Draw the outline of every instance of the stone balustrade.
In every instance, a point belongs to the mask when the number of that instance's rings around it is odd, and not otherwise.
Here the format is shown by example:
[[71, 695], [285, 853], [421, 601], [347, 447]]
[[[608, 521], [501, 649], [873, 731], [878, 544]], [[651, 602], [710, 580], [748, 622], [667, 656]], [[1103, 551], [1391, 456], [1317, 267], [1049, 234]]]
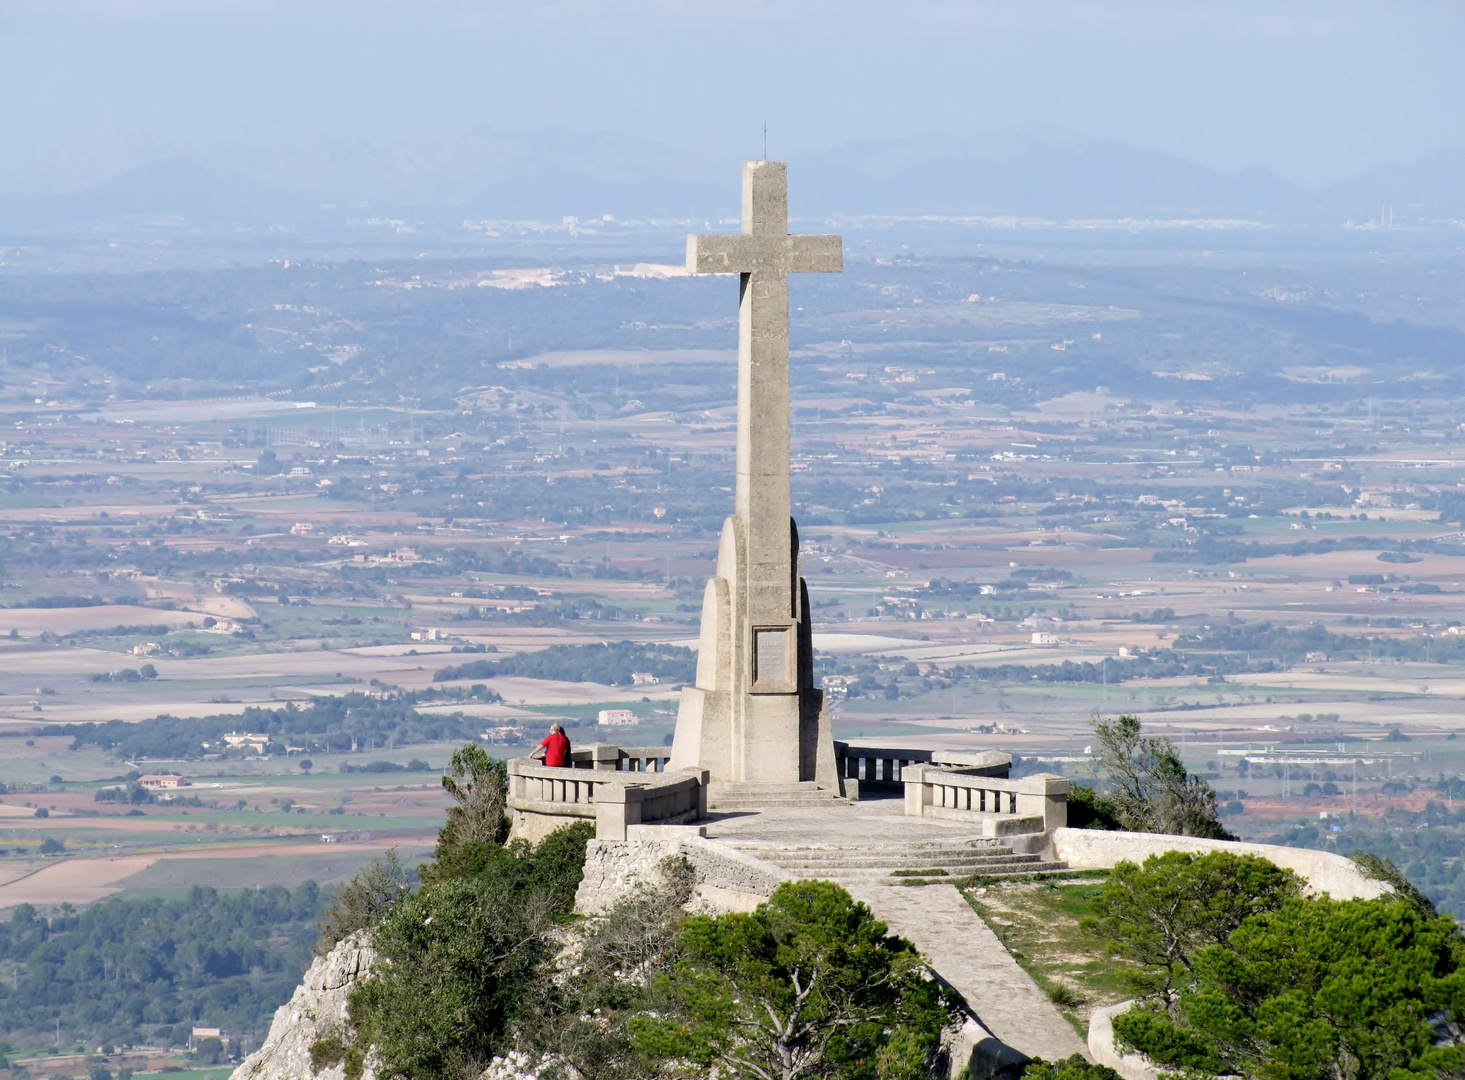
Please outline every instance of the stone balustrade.
[[509, 802], [511, 810], [573, 817], [594, 818], [596, 789], [614, 781], [604, 777], [603, 773], [584, 767], [569, 768], [544, 766], [533, 759], [519, 758], [508, 761], [509, 781]]
[[932, 752], [928, 750], [896, 749], [854, 746], [842, 742], [835, 742], [835, 751], [837, 775], [846, 781], [846, 790], [851, 798], [857, 799], [859, 791], [899, 790], [903, 768], [913, 763], [925, 763], [930, 761]]
[[582, 820], [595, 820], [598, 840], [625, 840], [627, 827], [640, 824], [683, 824], [706, 816], [706, 770], [666, 770], [661, 747], [648, 754], [643, 747], [625, 751], [615, 747], [594, 746], [575, 753], [585, 756], [571, 767], [547, 767], [530, 758], [511, 759], [508, 763], [509, 778], [508, 805], [512, 821], [511, 835], [536, 842], [557, 828]]
[[1044, 774], [1012, 779], [931, 764], [909, 766], [904, 770], [905, 812], [907, 816], [921, 816], [980, 822], [986, 835], [996, 837], [1027, 833], [1045, 833], [1067, 825], [1067, 801], [1071, 785], [1066, 778]]
[[706, 815], [708, 771], [687, 769], [667, 773], [665, 782], [650, 784], [615, 782], [602, 786], [596, 806], [597, 840], [627, 840], [630, 826], [650, 824], [661, 825], [688, 824]]
[[871, 792], [884, 791], [899, 792], [904, 782], [904, 770], [909, 766], [919, 764], [937, 764], [965, 772], [1006, 777], [1011, 764], [1011, 755], [993, 751], [954, 751], [866, 747], [836, 741], [835, 752], [838, 775], [846, 781], [846, 789], [850, 798], [858, 799], [860, 791]]
[[589, 769], [604, 771], [663, 772], [670, 758], [671, 748], [667, 746], [645, 747], [622, 747], [610, 744], [596, 743], [571, 752], [571, 767], [577, 769]]

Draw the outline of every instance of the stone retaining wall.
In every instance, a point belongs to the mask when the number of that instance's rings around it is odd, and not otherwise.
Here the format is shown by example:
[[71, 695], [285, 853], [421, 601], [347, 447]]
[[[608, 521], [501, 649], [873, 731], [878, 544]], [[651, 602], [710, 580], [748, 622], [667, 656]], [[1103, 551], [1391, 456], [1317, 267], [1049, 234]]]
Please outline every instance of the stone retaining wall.
[[1108, 869], [1125, 860], [1141, 863], [1150, 856], [1170, 851], [1194, 852], [1200, 854], [1217, 851], [1258, 856], [1295, 873], [1306, 881], [1308, 892], [1326, 893], [1338, 900], [1375, 898], [1393, 890], [1385, 883], [1365, 876], [1352, 860], [1333, 853], [1300, 848], [1159, 834], [1059, 828], [1048, 834], [1046, 849], [1052, 859], [1064, 861], [1073, 869]]
[[1112, 1024], [1114, 1017], [1128, 1011], [1135, 1002], [1125, 1001], [1116, 1005], [1092, 1010], [1090, 1015], [1087, 1045], [1092, 1061], [1115, 1070], [1126, 1080], [1159, 1080], [1160, 1072], [1143, 1054], [1123, 1054], [1116, 1048]]

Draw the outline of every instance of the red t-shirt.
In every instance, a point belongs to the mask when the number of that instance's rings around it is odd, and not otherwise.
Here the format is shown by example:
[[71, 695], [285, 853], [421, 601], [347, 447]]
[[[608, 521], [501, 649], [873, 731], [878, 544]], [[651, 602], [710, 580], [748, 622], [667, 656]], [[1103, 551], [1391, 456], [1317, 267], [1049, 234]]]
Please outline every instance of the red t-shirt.
[[545, 750], [544, 765], [551, 767], [564, 767], [568, 765], [570, 752], [570, 742], [564, 734], [552, 733], [541, 742], [540, 747]]

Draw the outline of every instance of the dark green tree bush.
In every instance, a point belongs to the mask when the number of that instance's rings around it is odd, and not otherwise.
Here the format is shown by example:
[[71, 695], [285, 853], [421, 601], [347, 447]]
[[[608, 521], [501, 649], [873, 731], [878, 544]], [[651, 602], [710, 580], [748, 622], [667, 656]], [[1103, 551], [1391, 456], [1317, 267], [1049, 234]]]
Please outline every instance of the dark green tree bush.
[[[446, 845], [455, 862], [424, 867], [422, 889], [401, 897], [371, 934], [379, 958], [374, 975], [350, 995], [350, 1036], [330, 1032], [313, 1050], [322, 1065], [343, 1061], [353, 1075], [369, 1046], [379, 1059], [382, 1080], [455, 1080], [480, 1072], [494, 1055], [508, 1048], [509, 1025], [535, 981], [539, 967], [554, 951], [551, 932], [570, 915], [593, 825], [585, 823], [558, 830], [534, 849], [521, 840], [505, 847], [486, 841]], [[472, 775], [472, 760], [466, 759], [465, 775]]]
[[442, 786], [456, 803], [449, 808], [446, 822], [440, 831], [431, 874], [437, 876], [461, 876], [472, 871], [463, 863], [471, 863], [487, 847], [497, 847], [503, 843], [508, 834], [507, 800], [508, 780], [506, 762], [490, 757], [483, 748], [474, 744], [466, 744], [454, 753], [447, 772], [442, 778]]
[[690, 917], [677, 941], [678, 958], [671, 971], [658, 976], [654, 986], [670, 1005], [668, 1012], [638, 1016], [630, 1024], [636, 1047], [650, 1059], [686, 1063], [730, 1077], [793, 1080], [803, 1077], [894, 1078], [927, 1074], [939, 1052], [941, 1031], [959, 1015], [959, 999], [927, 977], [921, 959], [909, 942], [886, 933], [887, 927], [840, 887], [826, 881], [785, 882], [754, 913]]
[[1400, 1080], [1454, 1077], [1465, 1071], [1460, 1022], [1465, 1016], [1465, 943], [1452, 920], [1437, 915], [1418, 895], [1400, 891], [1369, 901], [1303, 896], [1297, 876], [1256, 857], [1218, 852], [1201, 855], [1173, 852], [1148, 858], [1142, 866], [1121, 862], [1104, 886], [1089, 926], [1107, 935], [1113, 949], [1139, 964], [1140, 1003], [1113, 1021], [1119, 1045], [1142, 1052], [1163, 1068], [1197, 1076], [1233, 1075], [1264, 1080]]
[[1034, 1058], [1026, 1066], [1022, 1074], [1023, 1080], [1121, 1080], [1120, 1075], [1109, 1067], [1089, 1062], [1080, 1055], [1076, 1054], [1052, 1063], [1040, 1058]]
[[1118, 816], [1109, 800], [1089, 786], [1075, 783], [1071, 787], [1067, 805], [1067, 823], [1069, 827], [1115, 831], [1123, 828]]
[[1288, 900], [1279, 910], [1250, 917], [1232, 933], [1227, 943], [1207, 946], [1194, 956], [1194, 980], [1176, 994], [1174, 1020], [1155, 1005], [1115, 1018], [1116, 1035], [1163, 1065], [1211, 1073], [1284, 1080], [1403, 1080], [1407, 1077], [1457, 1077], [1465, 1070], [1459, 1024], [1465, 1016], [1465, 974], [1460, 969], [1461, 942], [1452, 920], [1427, 918], [1416, 906], [1395, 897], [1340, 902], [1325, 897]]
[[1142, 865], [1121, 861], [1105, 882], [1097, 906], [1100, 912], [1085, 925], [1103, 935], [1114, 951], [1139, 964], [1138, 991], [1165, 996], [1192, 971], [1195, 953], [1209, 945], [1224, 944], [1248, 916], [1278, 909], [1284, 901], [1300, 894], [1301, 883], [1296, 875], [1256, 856], [1216, 852], [1200, 855], [1182, 851], [1149, 856]]

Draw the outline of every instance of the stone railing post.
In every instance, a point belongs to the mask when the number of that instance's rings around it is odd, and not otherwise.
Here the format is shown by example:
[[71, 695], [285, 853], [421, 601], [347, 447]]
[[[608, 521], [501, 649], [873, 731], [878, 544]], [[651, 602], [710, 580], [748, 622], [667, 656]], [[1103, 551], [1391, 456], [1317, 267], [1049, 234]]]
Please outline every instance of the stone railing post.
[[595, 796], [596, 838], [603, 841], [626, 841], [628, 826], [640, 824], [645, 789], [638, 785], [626, 785], [615, 783], [598, 784]]
[[509, 799], [522, 799], [526, 797], [526, 788], [527, 778], [519, 772], [519, 759], [511, 759], [508, 763], [509, 785]]
[[620, 747], [612, 744], [594, 743], [584, 748], [590, 762], [590, 768], [597, 771], [619, 771], [620, 765], [621, 751]]
[[699, 770], [698, 775], [698, 783], [696, 791], [697, 811], [699, 820], [707, 818], [708, 809], [708, 787], [710, 775], [709, 770]]
[[924, 808], [932, 804], [932, 790], [926, 779], [927, 765], [913, 763], [902, 770], [905, 796], [904, 815], [920, 817], [924, 815]]
[[1070, 780], [1052, 774], [1039, 774], [1021, 778], [1017, 782], [1017, 813], [1023, 816], [1042, 817], [1045, 831], [1067, 826], [1067, 802], [1071, 787]]

